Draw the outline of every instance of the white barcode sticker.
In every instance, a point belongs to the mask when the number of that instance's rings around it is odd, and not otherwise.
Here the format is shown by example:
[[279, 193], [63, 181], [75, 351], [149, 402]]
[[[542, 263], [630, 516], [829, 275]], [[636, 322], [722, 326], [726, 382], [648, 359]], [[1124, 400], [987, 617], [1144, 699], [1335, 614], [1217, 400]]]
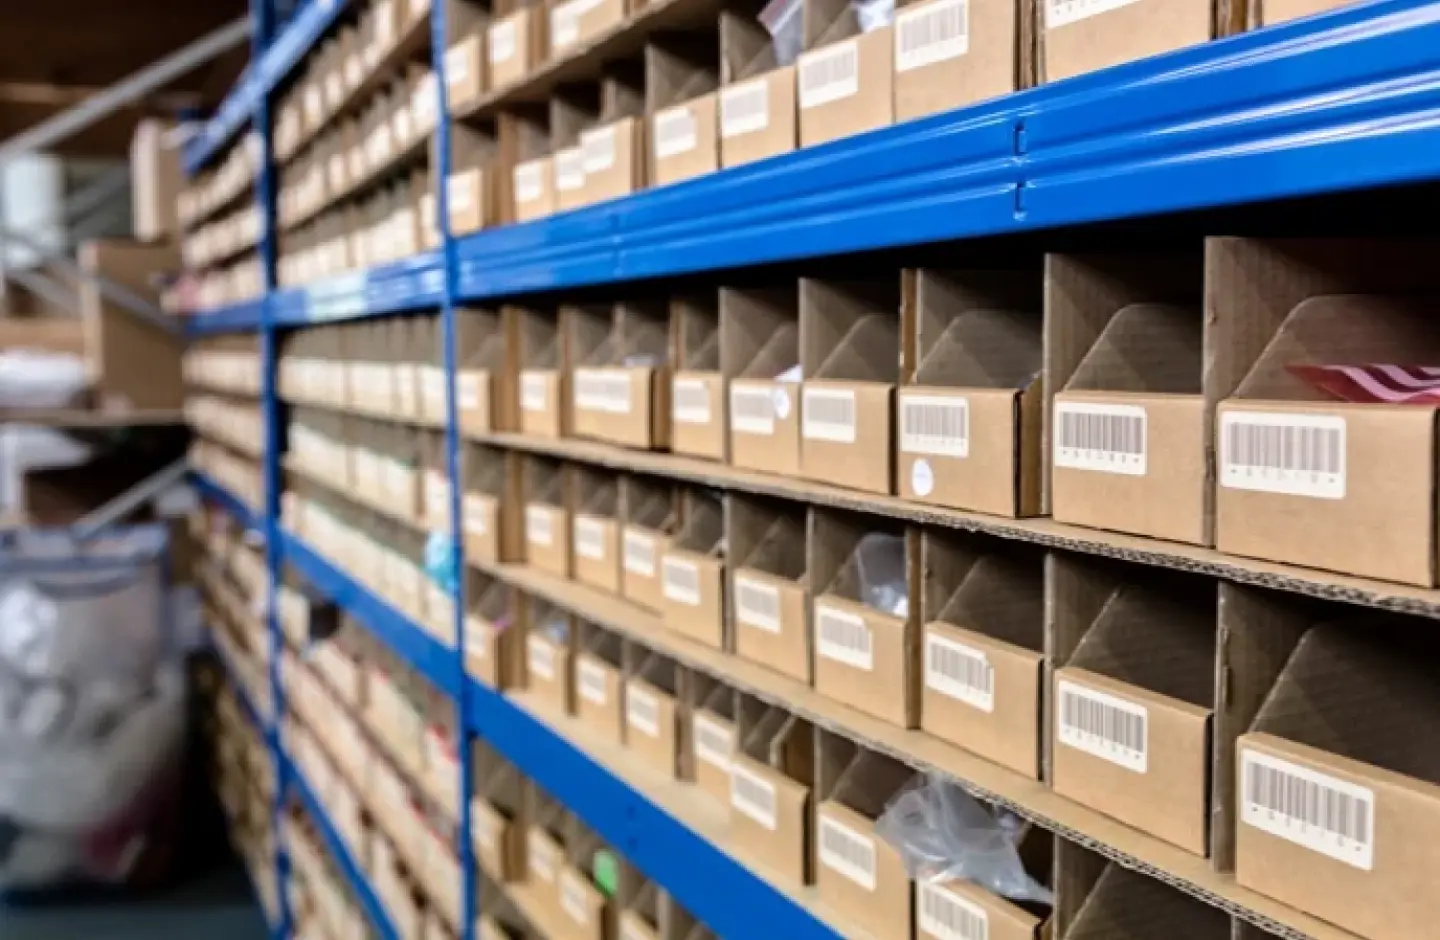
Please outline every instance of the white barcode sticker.
[[588, 893], [584, 884], [577, 875], [569, 870], [561, 873], [560, 881], [561, 905], [568, 917], [582, 927], [587, 925], [589, 920]]
[[935, 633], [927, 633], [925, 649], [925, 680], [927, 687], [987, 713], [994, 711], [994, 669], [984, 652]]
[[549, 546], [553, 544], [553, 514], [551, 508], [546, 506], [532, 505], [526, 507], [526, 537], [528, 542], [542, 546]]
[[488, 532], [489, 503], [488, 498], [481, 495], [466, 493], [463, 500], [464, 528], [468, 534], [483, 536]]
[[600, 561], [604, 561], [604, 526], [601, 521], [592, 517], [578, 516], [574, 518], [573, 531], [576, 555], [584, 558]]
[[855, 95], [858, 91], [858, 44], [856, 38], [835, 43], [828, 47], [801, 55], [799, 62], [799, 106], [802, 110], [817, 107]]
[[873, 670], [874, 664], [872, 633], [860, 615], [817, 604], [815, 610], [817, 649], [818, 655], [867, 671]]
[[546, 374], [538, 372], [528, 372], [522, 372], [521, 381], [521, 406], [523, 411], [534, 412], [542, 412], [546, 410], [548, 398], [548, 383]]
[[876, 848], [872, 839], [822, 814], [819, 818], [819, 856], [821, 864], [834, 870], [869, 891], [874, 891], [876, 887]]
[[806, 386], [803, 390], [802, 436], [806, 439], [844, 443], [854, 443], [856, 439], [856, 399], [854, 390]]
[[737, 574], [734, 581], [737, 620], [740, 624], [775, 634], [780, 633], [781, 619], [779, 592], [776, 586], [755, 580], [742, 574]]
[[918, 885], [919, 893], [919, 927], [921, 931], [941, 940], [988, 940], [988, 914], [982, 907], [939, 885], [921, 880]]
[[765, 77], [727, 87], [721, 91], [719, 102], [720, 116], [720, 130], [722, 138], [732, 138], [764, 129], [768, 126], [768, 82]]
[[766, 436], [774, 436], [775, 412], [771, 391], [765, 387], [731, 385], [731, 426], [733, 431], [743, 433]]
[[1329, 499], [1342, 499], [1346, 496], [1347, 476], [1347, 426], [1344, 417], [1290, 413], [1227, 411], [1220, 416], [1220, 483], [1228, 488]]
[[583, 167], [586, 174], [606, 171], [614, 165], [616, 154], [616, 130], [613, 125], [581, 133], [581, 146], [583, 153]]
[[513, 19], [508, 19], [491, 27], [488, 34], [488, 52], [491, 65], [501, 64], [510, 60], [517, 50], [516, 24]]
[[545, 160], [535, 160], [516, 165], [513, 171], [513, 178], [516, 202], [521, 204], [531, 202], [540, 198], [543, 192]]
[[572, 192], [581, 188], [585, 181], [585, 160], [583, 151], [579, 146], [557, 151], [554, 157], [555, 178], [557, 191]]
[[446, 50], [443, 59], [447, 88], [454, 92], [457, 86], [461, 85], [468, 81], [470, 76], [470, 64], [468, 52], [468, 48], [464, 46], [457, 46]]
[[694, 114], [688, 105], [680, 105], [657, 113], [654, 118], [655, 146], [655, 155], [657, 159], [664, 159], [694, 150], [697, 144], [697, 125]]
[[707, 383], [702, 379], [676, 377], [672, 384], [673, 409], [672, 413], [675, 423], [698, 425], [708, 424], [711, 419], [710, 398]]
[[1062, 678], [1058, 683], [1058, 739], [1060, 743], [1093, 755], [1139, 773], [1146, 773], [1148, 766], [1148, 712], [1146, 708], [1101, 691], [1080, 686]]
[[1373, 870], [1374, 852], [1375, 791], [1268, 754], [1242, 749], [1242, 823], [1365, 871]]
[[732, 770], [733, 730], [697, 713], [693, 719], [694, 742], [695, 754], [698, 759], [727, 773]]
[[482, 384], [480, 375], [467, 372], [457, 376], [457, 390], [460, 408], [469, 411], [477, 410], [480, 406], [482, 394]]
[[673, 601], [691, 606], [698, 606], [701, 600], [699, 572], [697, 564], [687, 560], [667, 555], [662, 558], [662, 588], [664, 597]]
[[626, 571], [645, 577], [655, 577], [655, 557], [656, 543], [653, 537], [634, 530], [627, 530], [624, 534], [624, 567]]
[[627, 688], [626, 699], [626, 717], [627, 725], [652, 738], [657, 738], [660, 732], [659, 719], [659, 702], [649, 691], [632, 684]]
[[553, 883], [555, 876], [555, 865], [554, 848], [550, 841], [538, 830], [532, 830], [527, 838], [528, 858], [528, 866], [530, 871], [544, 881]]
[[1147, 416], [1144, 408], [1139, 406], [1057, 401], [1055, 417], [1054, 466], [1126, 475], [1145, 475], [1147, 470]]
[[1138, 0], [1046, 0], [1046, 29], [1054, 29], [1126, 6]]
[[895, 52], [895, 72], [904, 72], [962, 56], [968, 51], [968, 0], [937, 0], [931, 3], [898, 12], [894, 22]]
[[579, 33], [579, 8], [585, 0], [570, 0], [570, 2], [559, 4], [550, 10], [550, 42], [552, 54], [577, 41]]
[[731, 767], [731, 803], [732, 807], [769, 830], [776, 830], [778, 826], [776, 788], [771, 782], [755, 774], [743, 766], [736, 764]]
[[631, 412], [631, 388], [629, 375], [624, 372], [605, 369], [581, 368], [574, 371], [574, 398], [576, 407], [589, 411], [623, 415]]
[[547, 681], [554, 681], [556, 677], [556, 651], [549, 641], [538, 635], [532, 635], [527, 639], [528, 662], [532, 673]]
[[603, 666], [591, 659], [586, 658], [579, 660], [577, 672], [579, 691], [581, 698], [598, 706], [604, 706], [608, 700], [608, 676]]
[[469, 212], [476, 202], [475, 191], [478, 180], [476, 176], [470, 173], [463, 173], [450, 176], [447, 180], [447, 194], [449, 201], [448, 209], [452, 213], [457, 214]]
[[900, 448], [901, 452], [960, 458], [968, 458], [969, 432], [968, 400], [964, 398], [916, 395], [902, 395], [900, 410], [901, 425]]

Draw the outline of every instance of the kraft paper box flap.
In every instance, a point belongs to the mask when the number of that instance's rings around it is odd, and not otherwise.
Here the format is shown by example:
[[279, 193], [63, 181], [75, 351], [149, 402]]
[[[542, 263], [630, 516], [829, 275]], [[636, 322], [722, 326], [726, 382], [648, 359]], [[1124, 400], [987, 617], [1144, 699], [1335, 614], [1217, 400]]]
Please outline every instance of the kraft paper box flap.
[[722, 9], [719, 18], [720, 82], [726, 85], [759, 76], [775, 69], [779, 64], [773, 40], [770, 34], [754, 15], [731, 9]]
[[808, 51], [818, 49], [833, 42], [856, 36], [861, 32], [858, 14], [850, 0], [803, 0], [803, 19], [804, 49]]
[[1119, 309], [1104, 327], [1065, 385], [1065, 390], [1139, 392], [1197, 395], [1201, 393], [1203, 323], [1200, 308], [1160, 303], [1134, 303]]
[[822, 732], [816, 786], [818, 799], [839, 804], [873, 822], [882, 814], [887, 804], [905, 787], [916, 779], [915, 770], [893, 759], [858, 747], [838, 736]]
[[608, 124], [627, 118], [637, 118], [643, 116], [646, 108], [645, 87], [646, 82], [645, 63], [643, 59], [637, 58], [632, 60], [620, 60], [606, 64], [600, 85], [600, 103], [599, 124]]
[[799, 364], [799, 303], [796, 281], [785, 286], [766, 289], [720, 288], [721, 341], [721, 371], [728, 376], [763, 379], [771, 379]]
[[474, 571], [475, 577], [467, 578], [467, 588], [466, 595], [470, 611], [498, 629], [507, 629], [511, 619], [511, 590], [508, 584], [498, 579], [487, 576], [482, 572]]
[[801, 341], [800, 359], [805, 379], [827, 379], [894, 383], [898, 379], [900, 286], [899, 277], [885, 280], [842, 282], [805, 278], [800, 281]]
[[672, 359], [680, 370], [696, 372], [721, 372], [721, 350], [718, 303], [718, 293], [677, 296], [671, 303], [671, 325], [673, 348]]
[[726, 502], [726, 525], [727, 547], [736, 570], [744, 568], [753, 569], [804, 585], [806, 578], [806, 553], [805, 549], [806, 509], [803, 504], [747, 497], [731, 493]]
[[506, 364], [508, 346], [505, 333], [501, 328], [501, 316], [493, 311], [474, 308], [464, 308], [457, 311], [456, 328], [456, 345], [460, 354], [458, 360], [462, 369], [483, 369], [495, 374], [499, 374]]
[[552, 93], [549, 102], [548, 126], [551, 152], [579, 145], [581, 133], [603, 121], [601, 115], [600, 86], [593, 83], [562, 85]]
[[577, 464], [572, 466], [577, 494], [580, 498], [577, 504], [577, 512], [612, 519], [618, 517], [619, 495], [619, 476], [596, 467]]
[[956, 550], [942, 537], [927, 531], [923, 545], [925, 574], [928, 579], [923, 616], [926, 622], [939, 621], [977, 632], [1031, 651], [1042, 652], [1044, 647], [1044, 601], [1042, 556], [1034, 551], [998, 545], [986, 553], [977, 555], [956, 580], [947, 580], [942, 575], [944, 560], [954, 558]]
[[645, 77], [645, 110], [652, 114], [715, 90], [718, 78], [718, 45], [713, 34], [682, 34], [658, 36], [647, 44], [644, 51]]
[[1067, 930], [1061, 935], [1063, 940], [1226, 940], [1231, 938], [1231, 919], [1223, 910], [1187, 895], [1149, 876], [1128, 870], [1114, 863], [1107, 865]]
[[908, 358], [915, 363], [914, 384], [978, 388], [1028, 388], [1040, 375], [1043, 353], [1041, 271], [1028, 269], [947, 271], [917, 270], [914, 299], [916, 353]]
[[635, 476], [624, 476], [620, 483], [625, 524], [667, 533], [673, 531], [678, 522], [674, 487], [655, 478]]
[[556, 370], [564, 368], [563, 351], [558, 321], [565, 319], [563, 313], [525, 308], [512, 308], [518, 317], [518, 329], [520, 350], [519, 363], [523, 368]]
[[723, 559], [725, 547], [724, 515], [720, 497], [711, 493], [691, 490], [683, 495], [683, 520], [678, 532], [672, 541], [671, 547], [685, 551]]
[[740, 705], [736, 730], [735, 751], [768, 766], [772, 764], [772, 758], [777, 752], [774, 746], [777, 738], [790, 718], [789, 714], [782, 709], [768, 705], [748, 696], [742, 696], [739, 701]]
[[668, 362], [670, 354], [670, 314], [668, 304], [663, 301], [650, 300], [617, 303], [614, 312], [614, 327], [615, 335], [611, 352], [611, 365], [628, 365], [627, 360], [638, 358], [653, 360], [647, 364], [658, 366]]
[[486, 742], [476, 739], [472, 744], [472, 766], [474, 770], [474, 778], [483, 798], [505, 816], [512, 819], [516, 818], [521, 814], [524, 801], [524, 779], [517, 768]]
[[568, 305], [561, 309], [561, 315], [568, 361], [572, 367], [592, 367], [610, 365], [615, 362], [614, 343], [615, 329], [613, 309], [609, 305], [593, 304], [584, 306]]
[[563, 805], [552, 798], [531, 781], [525, 791], [528, 797], [527, 814], [532, 829], [538, 829], [546, 833], [563, 851], [568, 813]]

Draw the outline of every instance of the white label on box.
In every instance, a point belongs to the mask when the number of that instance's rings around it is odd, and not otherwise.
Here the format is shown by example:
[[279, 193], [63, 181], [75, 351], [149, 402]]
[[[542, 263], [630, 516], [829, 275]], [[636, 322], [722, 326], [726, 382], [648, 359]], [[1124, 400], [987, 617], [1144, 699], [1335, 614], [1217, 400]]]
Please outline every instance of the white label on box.
[[641, 927], [630, 921], [625, 921], [621, 927], [621, 940], [650, 940], [650, 935]]
[[654, 695], [644, 689], [632, 684], [627, 688], [626, 703], [626, 718], [628, 726], [637, 730], [652, 738], [659, 737], [659, 704]]
[[676, 602], [692, 606], [700, 605], [700, 590], [699, 571], [697, 565], [689, 561], [667, 555], [662, 560], [663, 597]]
[[578, 146], [556, 152], [554, 159], [556, 189], [562, 192], [571, 192], [583, 187], [585, 180], [585, 159], [583, 151]]
[[509, 61], [515, 54], [517, 47], [516, 23], [512, 18], [505, 21], [491, 26], [488, 33], [488, 46], [489, 60], [492, 66]]
[[694, 115], [689, 105], [680, 105], [657, 113], [654, 119], [655, 141], [655, 155], [658, 160], [686, 153], [696, 148], [697, 142], [697, 127]]
[[624, 534], [623, 564], [626, 571], [645, 577], [655, 577], [655, 554], [656, 546], [654, 537], [628, 529]]
[[556, 656], [554, 647], [543, 637], [532, 635], [527, 640], [528, 661], [531, 672], [548, 681], [554, 681], [556, 677]]
[[600, 561], [604, 560], [604, 527], [601, 521], [591, 517], [575, 516], [573, 530], [576, 555], [589, 559]]
[[805, 386], [803, 390], [802, 436], [806, 439], [846, 443], [854, 443], [856, 439], [856, 398], [853, 390]]
[[474, 193], [475, 176], [469, 173], [463, 173], [450, 176], [447, 180], [447, 193], [449, 200], [448, 208], [451, 214], [469, 212], [475, 202]]
[[727, 773], [732, 770], [733, 736], [732, 730], [700, 714], [696, 714], [693, 719], [693, 728], [695, 735], [694, 749], [697, 758]]
[[521, 378], [521, 406], [523, 411], [534, 412], [542, 412], [546, 410], [548, 398], [548, 383], [546, 374], [534, 372], [523, 372]]
[[869, 891], [874, 891], [876, 887], [876, 852], [873, 840], [821, 813], [819, 817], [819, 857], [821, 864], [837, 872]]
[[967, 899], [939, 885], [921, 880], [917, 885], [919, 892], [919, 927], [921, 931], [941, 940], [988, 940], [988, 914], [983, 908]]
[[1054, 466], [1116, 474], [1143, 476], [1147, 470], [1147, 417], [1144, 407], [1081, 402], [1056, 401]]
[[538, 831], [531, 831], [528, 838], [528, 866], [530, 871], [538, 876], [543, 881], [553, 883], [555, 878], [555, 861], [552, 844]]
[[1344, 499], [1347, 485], [1347, 427], [1344, 417], [1290, 413], [1228, 411], [1221, 414], [1220, 431], [1220, 484], [1228, 488], [1328, 499]]
[[755, 580], [742, 574], [737, 574], [734, 581], [737, 620], [740, 624], [775, 634], [779, 633], [781, 629], [779, 592], [776, 586]]
[[467, 47], [462, 45], [448, 49], [444, 56], [444, 65], [447, 87], [453, 91], [456, 86], [469, 81], [470, 75], [470, 67]]
[[577, 41], [580, 9], [586, 0], [570, 0], [552, 8], [550, 12], [550, 42], [552, 54]]
[[937, 0], [931, 3], [898, 12], [894, 22], [895, 52], [895, 72], [904, 72], [962, 56], [968, 51], [968, 0]]
[[598, 663], [590, 659], [580, 659], [578, 666], [578, 685], [581, 698], [599, 706], [604, 706], [608, 699], [608, 680], [606, 670]]
[[439, 471], [427, 469], [425, 476], [425, 506], [427, 519], [433, 524], [448, 525], [450, 491], [447, 478]]
[[848, 612], [817, 604], [815, 608], [817, 652], [820, 656], [867, 671], [873, 670], [873, 638], [870, 630], [861, 616]]
[[774, 831], [778, 828], [777, 807], [777, 795], [775, 787], [771, 782], [754, 774], [746, 768], [738, 764], [731, 767], [731, 803], [732, 807], [767, 829]]
[[720, 116], [720, 130], [722, 138], [731, 138], [764, 129], [768, 126], [768, 81], [764, 77], [728, 87], [721, 91], [719, 100]]
[[731, 421], [732, 431], [765, 436], [773, 436], [775, 417], [774, 405], [770, 390], [763, 387], [731, 385]]
[[543, 191], [543, 177], [545, 166], [544, 161], [530, 161], [516, 165], [513, 171], [513, 176], [516, 202], [521, 204], [531, 202], [539, 199]]
[[1148, 766], [1148, 712], [1146, 708], [1104, 692], [1080, 686], [1062, 678], [1058, 683], [1058, 739], [1060, 743], [1093, 755], [1138, 773], [1146, 773]]
[[482, 536], [488, 532], [488, 513], [489, 503], [487, 498], [477, 494], [466, 494], [463, 499], [464, 521], [464, 528], [467, 533]]
[[575, 403], [580, 410], [616, 414], [628, 414], [631, 409], [629, 374], [601, 369], [576, 369], [574, 373]]
[[1138, 0], [1047, 0], [1045, 8], [1046, 12], [1046, 20], [1045, 25], [1047, 29], [1054, 29], [1126, 6]]
[[472, 812], [471, 817], [473, 830], [476, 839], [482, 847], [488, 851], [494, 851], [497, 847], [497, 839], [498, 835], [496, 821], [488, 812]]
[[485, 658], [491, 637], [491, 629], [486, 621], [473, 615], [465, 617], [464, 625], [466, 641], [466, 653], [467, 657]]
[[481, 376], [473, 373], [462, 373], [456, 377], [459, 402], [459, 407], [463, 410], [475, 410], [480, 407], [481, 397]]
[[904, 394], [901, 398], [900, 411], [901, 424], [900, 447], [901, 452], [960, 458], [968, 458], [969, 428], [968, 400], [964, 398]]
[[577, 875], [567, 870], [561, 873], [560, 883], [561, 905], [568, 917], [582, 927], [588, 924], [589, 915], [588, 908], [588, 893]]
[[816, 51], [803, 54], [799, 61], [799, 107], [803, 110], [817, 107], [855, 95], [858, 91], [858, 44], [856, 39], [848, 39]]
[[711, 412], [708, 386], [704, 380], [676, 377], [672, 384], [673, 406], [673, 418], [676, 423], [699, 425], [707, 425], [711, 419]]
[[553, 521], [551, 508], [546, 506], [531, 505], [526, 507], [526, 531], [527, 541], [542, 546], [550, 546], [553, 542]]
[[585, 173], [598, 173], [609, 169], [614, 165], [616, 153], [616, 131], [614, 125], [587, 131], [581, 134], [581, 146], [583, 153], [583, 167]]
[[927, 687], [987, 713], [994, 711], [994, 669], [984, 652], [935, 633], [927, 633], [925, 643], [925, 680]]
[[1376, 797], [1373, 790], [1268, 754], [1242, 748], [1242, 823], [1362, 870], [1371, 871], [1374, 863], [1375, 807]]

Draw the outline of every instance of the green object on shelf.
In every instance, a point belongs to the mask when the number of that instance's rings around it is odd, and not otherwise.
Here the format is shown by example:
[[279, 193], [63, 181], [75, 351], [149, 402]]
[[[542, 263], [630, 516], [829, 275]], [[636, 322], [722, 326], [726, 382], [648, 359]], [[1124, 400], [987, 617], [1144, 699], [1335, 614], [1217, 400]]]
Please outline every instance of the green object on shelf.
[[614, 897], [618, 889], [619, 871], [618, 863], [614, 854], [608, 850], [602, 849], [596, 851], [593, 857], [592, 866], [593, 879], [600, 891], [608, 897]]

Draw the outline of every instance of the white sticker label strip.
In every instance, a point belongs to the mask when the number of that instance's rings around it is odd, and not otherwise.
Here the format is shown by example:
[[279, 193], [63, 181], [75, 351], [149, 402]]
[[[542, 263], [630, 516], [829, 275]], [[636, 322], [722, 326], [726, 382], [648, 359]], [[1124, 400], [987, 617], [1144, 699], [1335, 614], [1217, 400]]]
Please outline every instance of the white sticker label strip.
[[744, 575], [737, 574], [734, 583], [737, 621], [742, 625], [762, 630], [777, 635], [781, 628], [779, 592], [776, 586], [758, 581]]
[[927, 687], [987, 713], [994, 712], [995, 690], [995, 675], [993, 667], [984, 653], [969, 646], [934, 633], [926, 634], [925, 647], [925, 681]]
[[1046, 29], [1054, 29], [1127, 6], [1138, 0], [1046, 0]]
[[598, 706], [604, 706], [608, 700], [608, 679], [606, 671], [600, 664], [590, 659], [581, 659], [578, 665], [577, 676], [580, 695], [582, 699]]
[[1242, 823], [1360, 869], [1370, 872], [1374, 863], [1375, 791], [1283, 759], [1250, 750], [1242, 750]]
[[1220, 484], [1227, 488], [1329, 499], [1343, 499], [1346, 493], [1347, 473], [1347, 426], [1344, 418], [1335, 416], [1258, 412], [1227, 411], [1220, 416]]
[[719, 103], [720, 115], [720, 130], [722, 138], [731, 138], [768, 128], [768, 84], [766, 79], [762, 78], [728, 87], [722, 90]]
[[543, 193], [545, 161], [530, 161], [516, 166], [513, 172], [516, 202], [524, 204], [539, 199]]
[[876, 853], [874, 840], [822, 814], [819, 818], [819, 856], [821, 864], [838, 872], [867, 890], [874, 891], [876, 887]]
[[810, 387], [803, 388], [802, 436], [806, 439], [842, 443], [854, 443], [856, 439], [856, 398], [853, 390]]
[[584, 885], [575, 874], [569, 871], [562, 872], [560, 883], [561, 893], [561, 905], [568, 917], [579, 925], [584, 926], [588, 924], [589, 914], [588, 894]]
[[1074, 402], [1056, 402], [1054, 436], [1054, 466], [1124, 475], [1145, 475], [1147, 468], [1147, 421], [1145, 409], [1137, 406]]
[[696, 715], [692, 721], [695, 734], [695, 754], [698, 759], [729, 774], [732, 766], [733, 731], [701, 715]]
[[731, 385], [731, 426], [733, 431], [764, 436], [774, 436], [775, 412], [771, 390], [763, 387], [741, 386]]
[[581, 145], [583, 152], [583, 167], [586, 174], [602, 172], [610, 169], [615, 164], [616, 150], [616, 129], [612, 126], [584, 132], [581, 136]]
[[572, 192], [581, 188], [585, 181], [585, 163], [583, 151], [578, 146], [556, 152], [554, 158], [555, 182], [557, 190], [563, 192]]
[[691, 606], [698, 606], [700, 602], [700, 583], [698, 567], [692, 562], [667, 555], [662, 559], [662, 577], [664, 598]]
[[1104, 692], [1084, 687], [1063, 679], [1058, 682], [1058, 739], [1061, 744], [1083, 751], [1138, 773], [1146, 773], [1148, 766], [1148, 711], [1143, 707]]
[[517, 48], [517, 36], [516, 23], [513, 19], [491, 26], [488, 36], [488, 48], [491, 65], [499, 64], [509, 61], [515, 53]]
[[901, 452], [960, 458], [968, 458], [969, 432], [968, 399], [936, 396], [904, 395], [901, 399], [900, 415], [901, 421], [900, 448]]
[[523, 411], [534, 412], [542, 412], [546, 410], [548, 398], [548, 383], [546, 374], [531, 372], [523, 372], [521, 378], [521, 406]]
[[655, 155], [658, 160], [679, 155], [694, 150], [697, 144], [697, 126], [694, 114], [688, 105], [681, 105], [657, 113], [654, 118], [655, 138]]
[[604, 561], [604, 524], [599, 520], [591, 517], [577, 516], [574, 521], [573, 532], [575, 540], [575, 551], [578, 556], [592, 560]]
[[652, 738], [657, 738], [660, 732], [659, 719], [659, 704], [655, 696], [648, 691], [635, 685], [630, 685], [627, 690], [626, 699], [626, 719], [628, 726], [637, 730]]
[[918, 885], [919, 893], [919, 927], [921, 931], [941, 940], [989, 940], [988, 914], [984, 909], [965, 898], [938, 885], [921, 881]]
[[542, 506], [526, 506], [526, 531], [527, 541], [534, 544], [547, 547], [553, 545], [553, 521], [551, 508]]
[[650, 578], [655, 577], [655, 557], [656, 545], [654, 537], [628, 529], [624, 534], [624, 567], [627, 572]]
[[827, 48], [802, 55], [799, 64], [799, 107], [803, 110], [817, 107], [853, 96], [858, 92], [858, 42], [853, 39], [835, 43]]
[[528, 839], [528, 866], [530, 871], [546, 882], [553, 882], [555, 875], [554, 865], [555, 861], [552, 847], [546, 839], [537, 831], [532, 831]]
[[672, 384], [673, 404], [673, 418], [676, 423], [696, 425], [707, 425], [711, 420], [710, 396], [707, 384], [703, 380], [690, 378], [676, 378]]
[[731, 767], [731, 806], [767, 829], [774, 831], [778, 826], [776, 789], [773, 784], [739, 765]]
[[968, 50], [968, 0], [937, 0], [922, 6], [899, 12], [895, 18], [895, 72], [904, 72], [963, 56]]
[[817, 605], [815, 611], [817, 644], [816, 648], [819, 656], [849, 665], [855, 668], [870, 671], [874, 669], [873, 638], [870, 630], [860, 615], [824, 606]]
[[556, 674], [555, 650], [547, 641], [537, 636], [530, 636], [527, 643], [529, 665], [532, 673], [547, 681], [554, 681]]

